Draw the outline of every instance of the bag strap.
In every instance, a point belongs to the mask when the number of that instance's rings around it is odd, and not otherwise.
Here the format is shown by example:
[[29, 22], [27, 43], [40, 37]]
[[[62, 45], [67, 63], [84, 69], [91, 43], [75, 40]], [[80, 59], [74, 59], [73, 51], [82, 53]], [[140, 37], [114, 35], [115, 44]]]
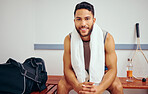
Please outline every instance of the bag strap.
[[31, 73], [32, 72], [30, 72], [26, 70], [25, 69], [23, 65], [21, 65], [21, 66], [23, 70], [22, 69], [21, 74], [30, 79], [38, 83], [41, 83], [41, 81], [39, 81], [37, 77], [36, 78], [37, 74], [36, 75]]
[[33, 65], [32, 66], [36, 68], [35, 74], [36, 72], [35, 77], [34, 79], [40, 83], [41, 83], [41, 78], [39, 76], [40, 72], [43, 70], [42, 67], [43, 66], [42, 63], [41, 63], [35, 59], [38, 59], [33, 57], [29, 59], [32, 59], [30, 61], [32, 62], [29, 62]]
[[[35, 74], [32, 73], [26, 70], [25, 69], [23, 65], [22, 66], [25, 71], [22, 72], [24, 76], [26, 76], [28, 78], [33, 80], [38, 83], [41, 83], [42, 79], [40, 78], [39, 73], [43, 70], [42, 67], [43, 66], [41, 62], [40, 64], [36, 59], [37, 58], [32, 57], [34, 58], [30, 58], [30, 60], [28, 59], [29, 60], [31, 65], [35, 68]], [[41, 70], [41, 71], [40, 72], [40, 70]]]

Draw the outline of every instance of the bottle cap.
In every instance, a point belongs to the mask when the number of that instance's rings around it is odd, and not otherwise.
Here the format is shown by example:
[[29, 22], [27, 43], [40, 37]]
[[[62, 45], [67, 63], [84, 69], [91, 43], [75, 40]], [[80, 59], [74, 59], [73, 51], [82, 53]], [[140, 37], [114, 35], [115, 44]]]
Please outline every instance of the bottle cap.
[[129, 59], [128, 57], [128, 61], [131, 61], [130, 57]]

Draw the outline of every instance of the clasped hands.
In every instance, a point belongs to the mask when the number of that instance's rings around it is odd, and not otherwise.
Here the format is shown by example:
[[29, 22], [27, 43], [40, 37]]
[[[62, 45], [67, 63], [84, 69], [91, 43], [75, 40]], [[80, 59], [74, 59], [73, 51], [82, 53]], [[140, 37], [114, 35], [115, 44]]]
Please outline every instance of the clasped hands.
[[99, 94], [98, 90], [96, 89], [98, 88], [95, 84], [94, 86], [94, 82], [84, 82], [79, 84], [78, 83], [78, 87], [77, 85], [74, 89], [78, 94]]

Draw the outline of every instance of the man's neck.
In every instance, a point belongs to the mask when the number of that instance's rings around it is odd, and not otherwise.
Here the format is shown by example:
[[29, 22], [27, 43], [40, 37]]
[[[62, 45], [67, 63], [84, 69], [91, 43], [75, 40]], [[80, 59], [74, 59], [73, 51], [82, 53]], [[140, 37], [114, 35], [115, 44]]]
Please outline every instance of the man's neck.
[[90, 36], [85, 36], [87, 37], [81, 37], [82, 41], [90, 41]]

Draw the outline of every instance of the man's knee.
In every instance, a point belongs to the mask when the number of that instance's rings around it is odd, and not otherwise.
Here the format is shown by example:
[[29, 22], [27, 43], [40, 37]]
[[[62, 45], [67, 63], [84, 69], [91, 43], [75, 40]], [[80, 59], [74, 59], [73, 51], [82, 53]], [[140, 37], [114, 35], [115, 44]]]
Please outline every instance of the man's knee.
[[66, 89], [66, 83], [64, 77], [61, 77], [63, 78], [59, 81], [58, 85], [58, 89]]
[[65, 88], [65, 86], [62, 80], [62, 78], [59, 82], [57, 87], [58, 89]]
[[58, 91], [62, 91], [69, 92], [72, 88], [67, 82], [63, 76], [62, 78], [59, 82], [57, 87]]
[[120, 94], [123, 94], [123, 87], [119, 79], [119, 78], [116, 77], [114, 81], [110, 87], [109, 86], [109, 91], [114, 94], [118, 94], [116, 93]]
[[119, 92], [124, 90], [123, 89], [121, 82], [120, 84], [120, 82], [116, 82], [114, 83], [113, 84], [113, 89]]

